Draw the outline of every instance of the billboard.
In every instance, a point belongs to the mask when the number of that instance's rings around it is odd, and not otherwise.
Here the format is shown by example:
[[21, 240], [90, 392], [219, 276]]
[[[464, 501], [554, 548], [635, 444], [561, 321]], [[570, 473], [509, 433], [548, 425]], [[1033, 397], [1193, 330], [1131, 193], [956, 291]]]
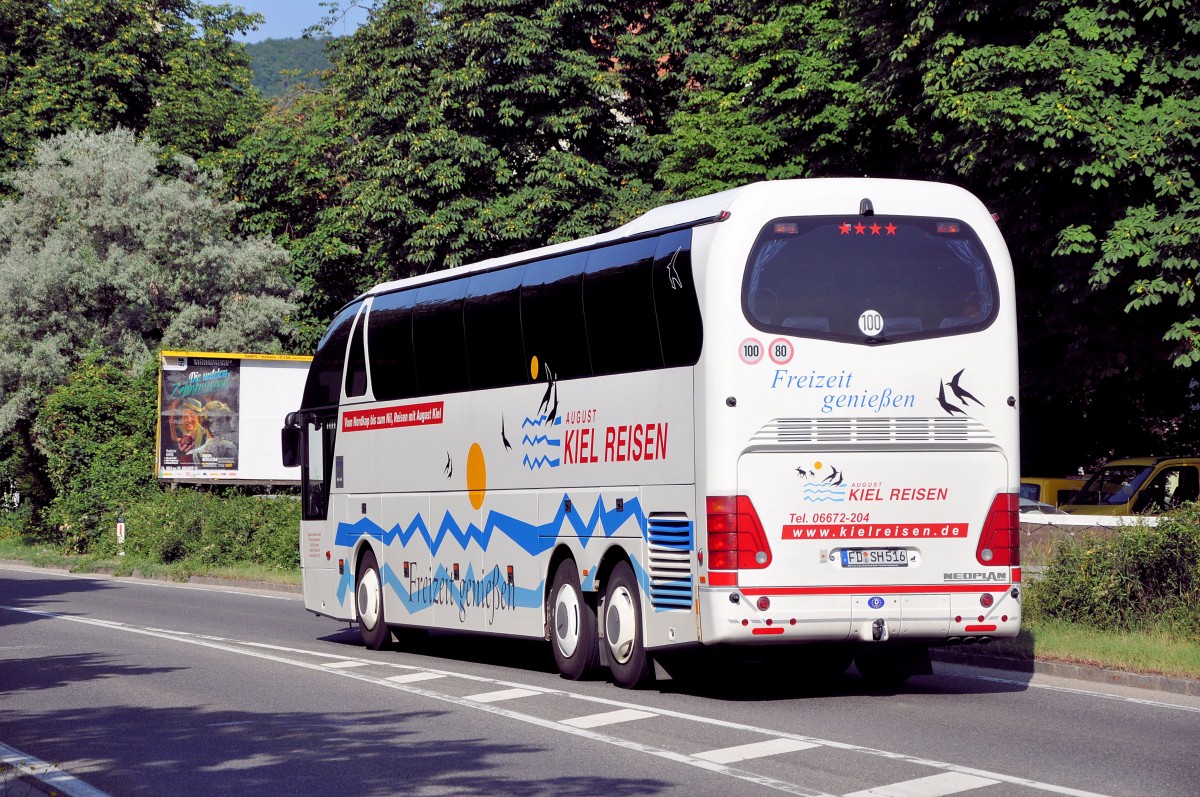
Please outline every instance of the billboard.
[[297, 471], [282, 466], [279, 433], [285, 415], [299, 407], [311, 357], [272, 355], [163, 351], [160, 364], [159, 417], [156, 459], [159, 479], [185, 482], [298, 483]]

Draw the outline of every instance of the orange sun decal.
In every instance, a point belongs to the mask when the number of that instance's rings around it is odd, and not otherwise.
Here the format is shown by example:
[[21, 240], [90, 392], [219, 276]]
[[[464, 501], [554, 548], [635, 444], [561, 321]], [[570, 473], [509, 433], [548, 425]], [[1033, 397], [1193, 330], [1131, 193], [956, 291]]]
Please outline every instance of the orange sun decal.
[[468, 453], [466, 468], [467, 486], [470, 503], [474, 509], [478, 510], [483, 506], [486, 490], [486, 467], [484, 455], [482, 449], [478, 443], [472, 443]]

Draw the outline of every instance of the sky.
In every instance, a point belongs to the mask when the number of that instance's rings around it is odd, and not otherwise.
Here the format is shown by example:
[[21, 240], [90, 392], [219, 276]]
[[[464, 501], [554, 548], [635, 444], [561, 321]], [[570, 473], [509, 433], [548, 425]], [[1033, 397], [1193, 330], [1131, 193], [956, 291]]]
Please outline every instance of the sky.
[[[322, 6], [322, 0], [225, 0], [231, 4], [242, 6], [245, 10], [262, 14], [266, 20], [258, 29], [243, 36], [239, 39], [246, 42], [258, 42], [268, 38], [300, 38], [305, 29], [320, 22], [328, 15], [329, 9]], [[332, 30], [333, 35], [349, 35], [366, 20], [366, 12], [360, 8], [350, 7], [343, 20], [335, 24]], [[339, 6], [353, 6], [346, 0], [340, 0]]]

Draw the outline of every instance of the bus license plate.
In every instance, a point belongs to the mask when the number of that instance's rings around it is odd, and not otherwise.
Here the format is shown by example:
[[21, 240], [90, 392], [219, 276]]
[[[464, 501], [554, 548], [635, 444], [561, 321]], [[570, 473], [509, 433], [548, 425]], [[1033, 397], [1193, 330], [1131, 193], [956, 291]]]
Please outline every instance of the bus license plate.
[[862, 549], [842, 549], [841, 554], [841, 562], [843, 567], [906, 567], [908, 563], [907, 550], [902, 548], [864, 548]]

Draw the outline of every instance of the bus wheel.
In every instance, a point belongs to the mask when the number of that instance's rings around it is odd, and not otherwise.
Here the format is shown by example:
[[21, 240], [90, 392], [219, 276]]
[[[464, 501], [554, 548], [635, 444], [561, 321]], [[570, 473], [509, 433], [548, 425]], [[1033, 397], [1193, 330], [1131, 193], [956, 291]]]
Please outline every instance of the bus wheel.
[[549, 608], [553, 637], [553, 652], [557, 668], [564, 677], [573, 680], [578, 680], [594, 672], [599, 663], [599, 650], [595, 611], [587, 602], [583, 596], [574, 560], [566, 559], [559, 564], [552, 583]]
[[379, 651], [388, 645], [391, 636], [384, 617], [382, 586], [377, 561], [373, 551], [367, 550], [360, 561], [357, 574], [355, 594], [356, 612], [362, 638], [366, 648]]
[[627, 562], [619, 562], [608, 580], [604, 603], [605, 640], [607, 645], [611, 671], [616, 684], [625, 688], [636, 688], [646, 680], [650, 671], [648, 658], [641, 634], [639, 589], [631, 567]]

